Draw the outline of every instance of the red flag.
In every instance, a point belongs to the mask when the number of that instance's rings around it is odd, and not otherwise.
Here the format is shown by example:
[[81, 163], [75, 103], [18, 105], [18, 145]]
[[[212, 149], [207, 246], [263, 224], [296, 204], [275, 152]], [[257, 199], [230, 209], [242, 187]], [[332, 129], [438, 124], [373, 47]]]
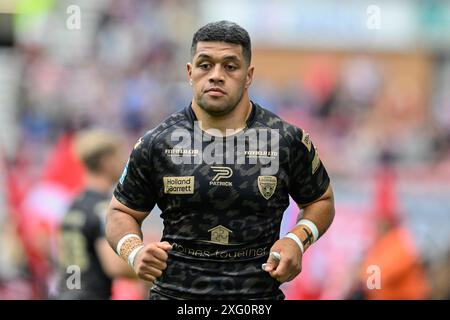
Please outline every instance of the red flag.
[[84, 184], [85, 172], [81, 162], [75, 155], [72, 147], [73, 143], [73, 135], [69, 134], [65, 134], [59, 139], [48, 159], [48, 162], [44, 170], [43, 176], [42, 180], [55, 183], [67, 189], [70, 193], [75, 194], [80, 191]]

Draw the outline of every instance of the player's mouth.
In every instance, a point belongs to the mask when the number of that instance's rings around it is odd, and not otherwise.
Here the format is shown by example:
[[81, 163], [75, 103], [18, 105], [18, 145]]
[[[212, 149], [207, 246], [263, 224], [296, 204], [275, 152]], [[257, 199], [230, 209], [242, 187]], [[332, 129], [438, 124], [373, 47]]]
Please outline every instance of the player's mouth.
[[206, 90], [205, 93], [211, 96], [216, 96], [216, 97], [225, 95], [227, 93], [221, 89], [217, 87], [213, 87]]

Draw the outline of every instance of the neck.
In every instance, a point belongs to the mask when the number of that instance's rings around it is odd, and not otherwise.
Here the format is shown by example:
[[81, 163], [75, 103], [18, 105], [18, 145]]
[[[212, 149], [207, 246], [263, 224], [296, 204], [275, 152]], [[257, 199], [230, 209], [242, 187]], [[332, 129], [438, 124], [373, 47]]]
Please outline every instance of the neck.
[[111, 184], [109, 180], [105, 176], [97, 174], [93, 174], [89, 173], [86, 178], [86, 187], [91, 190], [101, 193], [108, 193], [111, 187]]
[[227, 134], [226, 130], [232, 129], [235, 132], [242, 130], [246, 127], [246, 122], [252, 110], [251, 103], [248, 96], [244, 96], [235, 108], [229, 113], [225, 115], [218, 116], [212, 115], [203, 110], [193, 99], [192, 104], [192, 108], [197, 118], [197, 120], [201, 122], [201, 129], [207, 132], [212, 129], [219, 130], [223, 136]]

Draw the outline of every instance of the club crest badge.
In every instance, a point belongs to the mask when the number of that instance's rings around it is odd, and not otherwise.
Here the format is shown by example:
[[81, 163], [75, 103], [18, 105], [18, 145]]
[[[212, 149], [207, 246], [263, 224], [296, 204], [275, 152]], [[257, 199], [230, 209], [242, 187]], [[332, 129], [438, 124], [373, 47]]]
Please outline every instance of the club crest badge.
[[263, 197], [267, 200], [272, 197], [276, 189], [277, 183], [277, 178], [274, 176], [259, 176], [258, 179], [258, 186], [259, 190]]

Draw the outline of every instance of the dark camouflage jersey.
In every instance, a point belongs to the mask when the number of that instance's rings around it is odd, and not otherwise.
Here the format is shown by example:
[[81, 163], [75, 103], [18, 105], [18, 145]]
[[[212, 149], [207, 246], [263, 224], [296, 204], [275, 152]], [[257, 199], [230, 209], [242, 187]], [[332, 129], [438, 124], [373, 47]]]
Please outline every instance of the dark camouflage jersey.
[[[99, 259], [95, 246], [96, 241], [105, 237], [104, 230], [104, 223], [106, 210], [109, 202], [110, 195], [101, 193], [91, 190], [86, 190], [76, 198], [65, 215], [60, 229], [59, 252], [59, 269], [61, 277], [59, 287], [60, 292], [58, 298], [66, 300], [78, 299], [109, 299], [111, 294], [112, 281], [104, 272]], [[80, 272], [80, 288], [70, 287], [67, 282], [72, 283], [71, 278], [75, 275], [73, 266], [76, 266]]]
[[[277, 116], [252, 102], [252, 110], [245, 129], [226, 138], [208, 135], [200, 129], [191, 106], [173, 114], [158, 126], [143, 136], [136, 144], [114, 194], [119, 201], [128, 207], [139, 211], [150, 212], [156, 203], [161, 210], [164, 227], [162, 241], [167, 241], [173, 245], [167, 263], [168, 267], [160, 278], [156, 280], [152, 290], [159, 297], [186, 299], [283, 299], [284, 295], [279, 288], [280, 284], [260, 267], [267, 260], [271, 247], [279, 237], [282, 216], [289, 204], [289, 194], [297, 203], [306, 204], [320, 197], [326, 190], [329, 184], [329, 177], [306, 133], [282, 120]], [[255, 145], [254, 132], [261, 132]]]

